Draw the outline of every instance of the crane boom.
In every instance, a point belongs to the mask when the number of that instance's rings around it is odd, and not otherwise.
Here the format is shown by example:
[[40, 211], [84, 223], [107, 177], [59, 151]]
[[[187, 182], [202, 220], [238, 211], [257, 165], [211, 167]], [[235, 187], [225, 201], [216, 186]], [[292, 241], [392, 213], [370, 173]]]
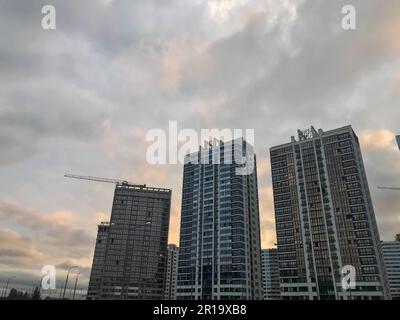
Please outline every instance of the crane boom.
[[69, 178], [76, 179], [93, 181], [106, 183], [110, 183], [120, 185], [132, 185], [142, 187], [146, 187], [146, 185], [140, 185], [132, 184], [127, 181], [123, 180], [119, 180], [115, 179], [105, 178], [90, 176], [86, 176], [71, 174], [65, 174], [64, 177]]
[[400, 187], [378, 187], [378, 189], [389, 190], [393, 190], [400, 191]]

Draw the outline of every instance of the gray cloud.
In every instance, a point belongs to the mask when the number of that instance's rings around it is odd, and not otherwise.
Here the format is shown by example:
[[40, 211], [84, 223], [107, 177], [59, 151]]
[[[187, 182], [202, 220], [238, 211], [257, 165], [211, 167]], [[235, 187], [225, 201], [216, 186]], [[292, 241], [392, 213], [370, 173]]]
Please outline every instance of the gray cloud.
[[[69, 172], [129, 179], [135, 182], [172, 187], [174, 191], [171, 240], [177, 243], [179, 221], [181, 166], [150, 167], [145, 163], [146, 131], [152, 128], [168, 129], [168, 120], [179, 120], [179, 128], [255, 128], [259, 164], [266, 160], [269, 146], [288, 141], [297, 129], [313, 125], [326, 129], [352, 124], [360, 136], [368, 132], [379, 141], [379, 130], [398, 131], [400, 87], [399, 1], [386, 0], [384, 5], [374, 0], [353, 0], [357, 9], [358, 27], [356, 31], [344, 32], [340, 27], [341, 7], [349, 1], [263, 0], [233, 1], [231, 10], [212, 15], [205, 0], [130, 1], [52, 1], [57, 10], [57, 31], [44, 31], [40, 28], [41, 8], [47, 1], [16, 1], [0, 2], [0, 177], [4, 183], [0, 184], [0, 229], [3, 233], [13, 231], [21, 245], [1, 243], [2, 271], [28, 274], [27, 261], [50, 261], [62, 267], [86, 260], [85, 269], [93, 251], [97, 213], [109, 214], [112, 198], [112, 186], [62, 180], [62, 174]], [[378, 184], [399, 185], [399, 153], [392, 150], [390, 144], [377, 148], [360, 139], [382, 238], [390, 239], [400, 228], [398, 195], [392, 192], [382, 192], [375, 189]], [[274, 231], [269, 172], [264, 170], [259, 179], [264, 245], [274, 245]], [[78, 217], [73, 221], [49, 220], [48, 212], [71, 211]]]
[[92, 242], [92, 238], [88, 235], [86, 231], [82, 229], [72, 227], [63, 223], [62, 217], [57, 217], [53, 218], [48, 216], [44, 216], [36, 213], [31, 210], [14, 203], [0, 203], [0, 220], [3, 224], [8, 223], [14, 223], [21, 227], [26, 229], [26, 231], [37, 237], [49, 237], [54, 246], [67, 247], [67, 248], [72, 247], [76, 250], [78, 250], [80, 246], [86, 246]]
[[35, 249], [32, 244], [27, 237], [23, 237], [15, 232], [8, 230], [0, 230], [0, 239], [2, 246], [0, 249], [0, 264], [5, 265], [12, 265], [16, 267], [22, 267], [20, 266], [28, 267], [32, 265], [38, 263], [43, 262], [44, 257], [43, 253]]
[[[69, 216], [58, 214], [43, 215], [14, 203], [0, 203], [0, 222], [3, 229], [0, 229], [0, 270], [2, 274], [10, 273], [14, 275], [18, 273], [24, 278], [18, 280], [23, 283], [35, 281], [40, 281], [41, 276], [41, 270], [44, 265], [54, 265], [58, 271], [65, 270], [68, 263], [64, 260], [67, 256], [69, 265], [78, 265], [82, 274], [82, 282], [86, 284], [91, 274], [87, 265], [92, 255], [94, 240], [92, 236], [85, 230], [74, 227], [74, 222], [69, 220]], [[25, 274], [31, 275], [27, 278]]]

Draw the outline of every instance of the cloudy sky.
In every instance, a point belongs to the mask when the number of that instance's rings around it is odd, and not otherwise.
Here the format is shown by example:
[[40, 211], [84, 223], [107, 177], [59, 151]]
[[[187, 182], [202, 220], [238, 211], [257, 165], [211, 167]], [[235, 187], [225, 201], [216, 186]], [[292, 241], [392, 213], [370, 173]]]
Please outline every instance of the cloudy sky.
[[[400, 153], [396, 147], [394, 135], [400, 133], [400, 0], [328, 0], [124, 0], [48, 1], [0, 0], [0, 281], [14, 274], [20, 284], [29, 284], [40, 276], [41, 266], [49, 264], [58, 266], [58, 277], [63, 280], [65, 266], [78, 264], [83, 274], [81, 285], [87, 285], [98, 222], [109, 219], [114, 185], [64, 179], [65, 172], [115, 178], [173, 189], [170, 241], [178, 244], [182, 165], [150, 166], [146, 161], [146, 133], [153, 128], [167, 129], [169, 120], [177, 120], [179, 129], [224, 128], [255, 128], [255, 146], [258, 158], [260, 208], [263, 247], [273, 246], [275, 241], [273, 209], [268, 152], [270, 146], [289, 141], [291, 135], [312, 125], [326, 130], [350, 124], [359, 136], [382, 239], [390, 239], [400, 231], [400, 197], [394, 192], [377, 190], [378, 185], [400, 185]], [[347, 32], [341, 28], [341, 7], [350, 3], [357, 8], [357, 30]], [[57, 30], [46, 31], [41, 28], [41, 7], [52, 3], [57, 11]]]

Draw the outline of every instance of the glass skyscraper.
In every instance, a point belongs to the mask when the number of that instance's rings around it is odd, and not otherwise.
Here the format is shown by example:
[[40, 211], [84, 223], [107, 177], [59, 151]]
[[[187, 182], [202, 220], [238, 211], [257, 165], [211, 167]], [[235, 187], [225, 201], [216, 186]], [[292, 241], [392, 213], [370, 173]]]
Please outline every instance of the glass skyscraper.
[[[291, 142], [271, 148], [270, 150], [280, 277], [281, 294], [283, 299], [383, 299], [389, 297], [377, 225], [358, 139], [350, 125], [330, 131], [315, 130], [312, 126], [310, 130], [298, 131], [298, 140], [292, 137]], [[342, 271], [344, 266], [355, 267], [355, 289], [344, 290], [347, 286], [342, 286]]]
[[[261, 255], [256, 159], [252, 146], [241, 138], [228, 142], [214, 140], [197, 152], [186, 156], [184, 165], [178, 273], [177, 299], [197, 300], [244, 299], [262, 299]], [[245, 165], [234, 156], [242, 155], [251, 169], [245, 175], [241, 170]]]

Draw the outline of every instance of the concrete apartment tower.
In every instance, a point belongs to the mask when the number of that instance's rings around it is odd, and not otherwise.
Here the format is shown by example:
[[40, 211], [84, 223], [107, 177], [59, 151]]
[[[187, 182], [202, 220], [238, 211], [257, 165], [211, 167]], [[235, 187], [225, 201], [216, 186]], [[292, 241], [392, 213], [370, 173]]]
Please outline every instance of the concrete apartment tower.
[[261, 256], [256, 158], [252, 146], [241, 138], [229, 142], [225, 142], [215, 140], [207, 144], [197, 152], [186, 156], [183, 177], [181, 223], [178, 268], [178, 286], [177, 299], [195, 300], [246, 299], [262, 299]]
[[177, 280], [178, 259], [178, 255], [179, 249], [175, 244], [168, 244], [167, 252], [167, 258], [166, 279], [164, 295], [164, 300], [176, 300]]
[[93, 299], [100, 298], [98, 296], [102, 278], [102, 274], [104, 265], [107, 243], [108, 236], [110, 228], [110, 222], [102, 222], [98, 227], [98, 229], [95, 248], [90, 278], [88, 290], [87, 295], [87, 299]]
[[400, 300], [400, 234], [397, 234], [394, 241], [382, 241], [382, 246], [383, 254], [385, 265], [391, 296], [392, 300]]
[[[390, 295], [388, 291], [379, 236], [365, 170], [358, 139], [350, 125], [338, 129], [327, 131], [311, 129], [298, 132], [298, 140], [292, 137], [291, 142], [270, 148], [279, 264], [282, 299], [387, 299]], [[355, 270], [356, 288], [349, 290], [342, 286], [342, 271], [344, 266], [353, 266]]]
[[103, 223], [98, 228], [98, 233], [89, 285], [87, 299], [137, 299], [141, 300], [154, 299], [163, 299], [164, 293], [167, 262], [167, 245], [170, 213], [171, 189], [164, 189], [120, 183], [116, 185], [110, 223]]
[[263, 300], [281, 300], [280, 287], [279, 269], [278, 258], [278, 252], [276, 248], [272, 248], [270, 249], [262, 249], [261, 260], [262, 258], [262, 268], [263, 290]]

